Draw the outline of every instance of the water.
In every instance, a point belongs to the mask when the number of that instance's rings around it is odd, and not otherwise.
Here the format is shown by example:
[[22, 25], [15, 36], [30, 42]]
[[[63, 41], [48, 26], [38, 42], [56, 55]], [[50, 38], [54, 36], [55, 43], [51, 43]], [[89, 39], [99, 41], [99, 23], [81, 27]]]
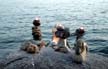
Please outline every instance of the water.
[[[97, 52], [102, 53], [108, 54], [108, 32], [108, 10], [107, 5], [108, 7], [108, 1], [106, 0], [44, 0], [46, 1], [40, 0], [0, 0], [0, 58], [11, 52], [13, 52], [19, 48], [21, 43], [26, 40], [32, 39], [31, 31], [32, 23], [33, 19], [37, 16], [41, 18], [41, 23], [42, 23], [41, 27], [43, 35], [43, 39], [46, 40], [51, 40], [51, 26], [52, 28], [55, 24], [60, 22], [61, 23], [68, 27], [69, 27], [71, 32], [74, 32], [77, 27], [83, 26], [86, 30], [86, 34], [84, 38], [86, 39], [89, 45], [89, 48], [92, 52], [97, 53]], [[75, 38], [70, 36], [69, 41], [72, 45], [73, 44]]]

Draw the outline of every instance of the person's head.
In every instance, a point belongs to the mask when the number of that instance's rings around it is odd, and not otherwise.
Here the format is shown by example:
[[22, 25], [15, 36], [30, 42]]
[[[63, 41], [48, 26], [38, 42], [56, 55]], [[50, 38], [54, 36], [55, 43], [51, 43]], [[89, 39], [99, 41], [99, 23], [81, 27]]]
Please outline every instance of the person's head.
[[53, 27], [55, 28], [52, 28], [52, 33], [54, 33], [54, 35], [57, 30], [58, 29], [63, 29], [64, 27], [62, 24], [58, 23]]
[[64, 26], [61, 24], [59, 23], [55, 25], [55, 28], [58, 29], [64, 29]]
[[65, 28], [62, 24], [58, 24], [54, 27], [56, 28], [55, 35], [57, 37], [64, 39], [68, 38], [70, 35], [70, 33], [69, 28]]
[[40, 26], [40, 19], [36, 17], [33, 21], [33, 25], [36, 26]]
[[77, 36], [83, 36], [85, 33], [85, 31], [83, 27], [79, 27], [81, 28], [76, 29], [75, 34]]

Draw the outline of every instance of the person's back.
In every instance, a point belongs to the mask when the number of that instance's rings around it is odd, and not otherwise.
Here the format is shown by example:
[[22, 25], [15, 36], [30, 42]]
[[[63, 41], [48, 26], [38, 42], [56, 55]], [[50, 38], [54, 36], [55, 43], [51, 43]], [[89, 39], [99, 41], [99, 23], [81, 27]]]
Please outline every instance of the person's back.
[[42, 39], [42, 35], [40, 27], [41, 24], [39, 18], [35, 18], [35, 20], [33, 20], [33, 25], [35, 26], [32, 27], [32, 31], [33, 39], [36, 40], [41, 40]]
[[69, 29], [67, 32], [67, 27], [65, 31], [65, 27], [63, 25], [59, 24], [58, 24], [52, 29], [52, 33], [53, 35], [52, 40], [49, 46], [50, 46], [56, 50], [54, 51], [57, 51], [68, 52], [65, 46], [65, 45], [69, 47], [68, 45], [69, 45], [67, 41], [65, 43], [65, 39], [66, 41], [69, 36]]
[[36, 40], [41, 40], [42, 33], [41, 32], [40, 28], [36, 27], [32, 27], [32, 31], [33, 39]]
[[74, 46], [75, 53], [74, 57], [73, 57], [75, 62], [77, 63], [81, 63], [85, 61], [86, 61], [87, 54], [88, 50], [88, 46], [86, 42], [85, 42], [83, 38], [82, 38], [85, 32], [84, 28], [80, 27], [82, 28], [77, 29], [75, 33], [76, 39]]

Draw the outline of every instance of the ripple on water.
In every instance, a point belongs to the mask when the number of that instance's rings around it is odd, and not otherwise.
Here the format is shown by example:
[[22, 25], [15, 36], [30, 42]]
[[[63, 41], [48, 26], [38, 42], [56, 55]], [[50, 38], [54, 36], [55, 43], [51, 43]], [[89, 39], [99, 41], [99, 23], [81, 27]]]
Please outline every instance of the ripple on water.
[[[0, 49], [16, 48], [20, 47], [16, 45], [20, 45], [24, 40], [32, 39], [31, 31], [32, 23], [32, 22], [36, 15], [37, 16], [41, 18], [42, 27], [41, 25], [41, 27], [43, 35], [43, 38], [49, 40], [51, 39], [51, 29], [55, 24], [59, 22], [70, 28], [71, 32], [74, 32], [76, 28], [79, 28], [80, 26], [84, 26], [86, 31], [85, 38], [90, 46], [89, 47], [93, 49], [99, 49], [99, 47], [106, 47], [102, 49], [104, 49], [108, 47], [107, 42], [108, 44], [108, 18], [107, 14], [108, 15], [106, 6], [108, 6], [108, 2], [104, 0], [97, 0], [99, 1], [90, 0], [88, 3], [88, 0], [67, 0], [61, 0], [57, 1], [55, 0], [51, 1], [47, 0], [43, 2], [44, 1], [40, 0], [38, 2], [35, 0], [25, 0], [27, 1], [19, 0], [11, 0], [13, 1], [3, 0], [1, 3], [1, 0], [0, 1], [0, 22]], [[69, 37], [69, 43], [74, 42], [75, 38], [71, 37], [70, 39]], [[101, 51], [99, 52], [103, 52], [105, 51]], [[106, 54], [106, 51], [105, 52]]]

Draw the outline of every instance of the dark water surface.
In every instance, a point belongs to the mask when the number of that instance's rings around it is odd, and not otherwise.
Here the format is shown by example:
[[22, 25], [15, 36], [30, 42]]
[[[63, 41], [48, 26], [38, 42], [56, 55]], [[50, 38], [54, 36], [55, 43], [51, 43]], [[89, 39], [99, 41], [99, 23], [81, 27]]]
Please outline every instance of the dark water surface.
[[[0, 0], [0, 58], [5, 56], [5, 55], [18, 49], [23, 41], [27, 40], [32, 39], [31, 31], [32, 23], [33, 19], [37, 16], [41, 18], [41, 23], [42, 23], [41, 27], [43, 35], [43, 39], [46, 40], [51, 40], [51, 29], [55, 24], [59, 22], [70, 28], [71, 32], [74, 32], [77, 27], [83, 26], [86, 30], [86, 34], [84, 38], [86, 39], [89, 45], [89, 48], [92, 52], [97, 53], [99, 52], [100, 53], [108, 54], [108, 15], [108, 0]], [[69, 40], [69, 42], [73, 45], [75, 37], [70, 37]]]

